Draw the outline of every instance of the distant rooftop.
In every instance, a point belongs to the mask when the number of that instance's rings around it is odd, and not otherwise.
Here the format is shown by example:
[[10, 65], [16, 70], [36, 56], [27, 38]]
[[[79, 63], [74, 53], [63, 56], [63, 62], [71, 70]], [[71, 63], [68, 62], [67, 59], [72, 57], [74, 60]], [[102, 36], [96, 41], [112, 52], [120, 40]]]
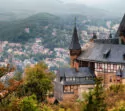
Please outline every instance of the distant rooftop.
[[117, 38], [112, 38], [108, 39], [94, 39], [94, 42], [97, 43], [110, 44], [119, 44], [119, 39]]

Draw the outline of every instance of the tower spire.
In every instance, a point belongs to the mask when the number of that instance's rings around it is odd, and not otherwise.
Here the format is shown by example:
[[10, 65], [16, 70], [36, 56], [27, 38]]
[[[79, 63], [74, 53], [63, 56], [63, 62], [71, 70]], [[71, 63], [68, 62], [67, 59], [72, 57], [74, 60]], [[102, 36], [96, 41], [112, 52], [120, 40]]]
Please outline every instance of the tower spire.
[[70, 52], [70, 61], [71, 67], [74, 67], [75, 58], [76, 60], [77, 58], [81, 53], [81, 48], [78, 37], [76, 25], [76, 16], [74, 20], [74, 26], [75, 24], [72, 38], [69, 48]]
[[78, 37], [76, 25], [76, 16], [75, 19], [74, 26], [75, 24], [74, 29], [71, 43], [69, 47], [70, 51], [71, 50], [75, 49], [73, 50], [81, 49], [81, 48]]

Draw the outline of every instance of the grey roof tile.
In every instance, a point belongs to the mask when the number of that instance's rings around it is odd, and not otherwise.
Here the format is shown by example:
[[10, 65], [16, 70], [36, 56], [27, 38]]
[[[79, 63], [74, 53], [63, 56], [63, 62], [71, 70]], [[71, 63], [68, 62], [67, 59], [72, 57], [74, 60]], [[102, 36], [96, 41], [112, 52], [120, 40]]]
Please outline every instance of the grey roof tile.
[[95, 84], [94, 80], [86, 80], [82, 81], [72, 82], [71, 81], [67, 82], [66, 80], [64, 83], [64, 85], [94, 85]]
[[60, 68], [59, 74], [60, 72], [60, 77], [65, 77], [63, 78], [67, 77], [65, 78], [69, 77], [76, 78], [83, 78], [92, 77], [92, 79], [91, 80], [87, 79], [76, 81], [77, 80], [73, 81], [65, 81], [64, 78], [62, 84], [65, 85], [76, 85], [83, 84], [81, 85], [90, 84], [95, 84], [94, 80], [95, 76], [95, 74], [89, 69], [91, 68], [85, 67], [80, 67], [78, 72], [73, 68], [67, 68], [63, 69], [65, 68], [61, 69]]
[[95, 76], [94, 73], [89, 69], [91, 68], [85, 67], [80, 67], [78, 72], [74, 69], [76, 68], [66, 68], [60, 69], [59, 73], [60, 71], [60, 76], [63, 77], [84, 77], [91, 76]]
[[[125, 64], [125, 60], [123, 60], [123, 54], [125, 54], [125, 45], [121, 45], [117, 44], [118, 45], [114, 44], [103, 44], [95, 43], [89, 42], [91, 43], [88, 43], [85, 45], [81, 54], [77, 59], [83, 61], [93, 61], [102, 62], [106, 62], [110, 63], [108, 62], [115, 63], [121, 63]], [[109, 58], [105, 58], [104, 59], [103, 54], [107, 49], [109, 49], [110, 47], [111, 51], [108, 57]]]

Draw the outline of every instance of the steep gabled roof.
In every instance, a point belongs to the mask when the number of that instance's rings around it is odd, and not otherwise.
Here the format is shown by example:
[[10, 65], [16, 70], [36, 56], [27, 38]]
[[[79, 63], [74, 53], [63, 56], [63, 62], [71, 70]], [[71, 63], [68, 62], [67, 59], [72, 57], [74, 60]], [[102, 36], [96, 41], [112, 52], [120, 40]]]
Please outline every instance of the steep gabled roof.
[[119, 37], [120, 33], [124, 31], [125, 31], [125, 13], [124, 15], [121, 22], [116, 34], [116, 37]]
[[81, 49], [81, 48], [78, 37], [77, 30], [76, 26], [75, 25], [74, 30], [71, 43], [69, 47], [70, 50], [72, 50], [75, 49], [73, 50]]
[[[100, 62], [115, 63], [121, 63], [125, 64], [125, 60], [123, 59], [123, 55], [125, 52], [125, 47], [124, 45], [108, 44], [92, 43], [88, 43], [84, 45], [83, 50], [81, 54], [77, 59], [83, 61], [93, 61]], [[106, 58], [103, 57], [104, 52], [108, 49], [109, 49], [111, 50], [109, 56]]]

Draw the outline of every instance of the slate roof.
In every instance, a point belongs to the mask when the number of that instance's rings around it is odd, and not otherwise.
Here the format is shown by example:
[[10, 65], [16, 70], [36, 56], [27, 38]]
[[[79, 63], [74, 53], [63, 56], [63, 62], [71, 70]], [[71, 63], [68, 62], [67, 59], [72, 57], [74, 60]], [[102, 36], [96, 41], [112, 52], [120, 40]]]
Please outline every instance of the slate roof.
[[75, 49], [73, 50], [81, 49], [81, 48], [78, 37], [77, 30], [76, 26], [75, 25], [74, 30], [71, 43], [69, 47], [70, 50]]
[[95, 84], [94, 80], [95, 74], [89, 69], [91, 68], [85, 67], [80, 67], [78, 72], [73, 68], [66, 68], [60, 69], [59, 73], [60, 77], [64, 78], [71, 77], [77, 78], [90, 77], [90, 76], [94, 79], [89, 80], [85, 80], [75, 81], [65, 81], [63, 78], [63, 85], [72, 85], [85, 84], [83, 85], [88, 84]]
[[62, 84], [65, 85], [94, 85], [95, 84], [94, 80], [83, 80], [85, 81], [81, 80], [83, 81], [74, 81], [76, 82], [72, 81], [66, 81]]
[[59, 73], [60, 75], [60, 77], [83, 77], [94, 76], [94, 74], [90, 69], [89, 67], [80, 67], [78, 72], [74, 69], [76, 68], [64, 68], [60, 69]]
[[116, 37], [120, 37], [119, 36], [122, 31], [125, 31], [125, 13], [124, 15], [121, 22], [117, 32], [116, 35]]
[[[76, 59], [83, 61], [92, 61], [96, 62], [94, 61], [100, 62], [115, 63], [121, 63], [125, 64], [125, 60], [123, 58], [123, 54], [125, 54], [125, 45], [121, 45], [117, 44], [118, 45], [114, 44], [106, 44], [94, 43], [90, 42], [88, 43], [85, 45], [84, 45], [81, 55]], [[109, 49], [111, 50], [109, 56], [106, 58], [103, 57], [104, 52], [107, 50]]]

